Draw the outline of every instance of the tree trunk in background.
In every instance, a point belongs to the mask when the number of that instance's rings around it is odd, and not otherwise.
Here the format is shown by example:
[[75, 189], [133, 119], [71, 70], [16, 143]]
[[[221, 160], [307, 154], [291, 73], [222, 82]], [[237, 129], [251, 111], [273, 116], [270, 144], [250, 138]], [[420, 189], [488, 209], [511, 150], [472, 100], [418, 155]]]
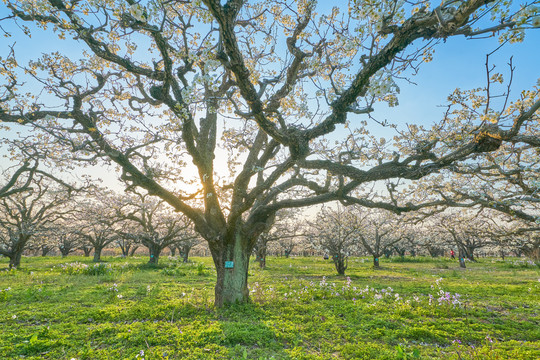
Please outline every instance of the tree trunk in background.
[[149, 249], [150, 254], [150, 258], [148, 263], [151, 264], [157, 265], [159, 261], [159, 257], [162, 249], [161, 248], [159, 245], [151, 243], [148, 247]]
[[92, 250], [92, 248], [88, 247], [84, 246], [86, 247], [83, 247], [82, 249], [84, 253], [84, 257], [89, 257]]
[[[94, 249], [94, 253], [93, 262], [100, 262], [101, 260], [101, 253], [103, 249], [102, 247], [95, 247]], [[86, 251], [85, 252], [86, 254]]]
[[15, 269], [20, 267], [21, 260], [23, 251], [21, 250], [23, 249], [16, 249], [18, 250], [14, 251], [12, 256], [10, 257], [9, 266], [10, 269], [15, 268]]
[[332, 259], [334, 263], [336, 270], [339, 275], [345, 275], [345, 272], [347, 268], [347, 257], [341, 254], [333, 254]]
[[181, 248], [181, 252], [182, 258], [184, 263], [187, 263], [189, 260], [189, 253], [191, 249], [190, 247], [186, 245]]
[[265, 246], [259, 246], [257, 247], [256, 248], [256, 261], [258, 262], [261, 269], [265, 269], [266, 265], [267, 247]]
[[60, 247], [59, 248], [59, 249], [61, 253], [62, 258], [64, 258], [69, 254], [70, 250], [71, 249], [62, 246]]
[[134, 254], [139, 247], [140, 246], [134, 245], [133, 246], [130, 251], [129, 256], [132, 257], [134, 256]]
[[48, 246], [42, 246], [41, 251], [41, 255], [42, 257], [47, 256], [47, 255], [52, 249]]
[[380, 267], [379, 262], [379, 256], [373, 256], [373, 265], [375, 268], [379, 268]]
[[465, 252], [461, 249], [459, 249], [459, 259], [460, 267], [462, 268], [466, 268], [465, 259]]

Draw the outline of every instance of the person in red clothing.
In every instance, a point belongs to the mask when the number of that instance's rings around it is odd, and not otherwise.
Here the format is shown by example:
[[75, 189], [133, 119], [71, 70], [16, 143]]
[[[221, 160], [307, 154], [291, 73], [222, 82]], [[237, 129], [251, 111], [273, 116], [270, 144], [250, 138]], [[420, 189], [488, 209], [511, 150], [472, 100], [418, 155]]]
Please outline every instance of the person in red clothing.
[[455, 259], [455, 251], [454, 253], [453, 248], [450, 253], [452, 259]]

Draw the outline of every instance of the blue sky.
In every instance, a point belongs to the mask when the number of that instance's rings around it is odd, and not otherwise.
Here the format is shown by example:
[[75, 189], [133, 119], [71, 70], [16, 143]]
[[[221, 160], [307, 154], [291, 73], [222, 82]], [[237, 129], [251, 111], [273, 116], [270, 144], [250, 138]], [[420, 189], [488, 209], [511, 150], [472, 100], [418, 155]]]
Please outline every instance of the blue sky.
[[[387, 120], [401, 124], [412, 123], [429, 125], [441, 119], [445, 109], [438, 106], [444, 105], [447, 97], [455, 88], [468, 89], [486, 85], [485, 62], [485, 55], [499, 46], [497, 38], [477, 40], [467, 40], [463, 36], [451, 38], [437, 46], [433, 61], [422, 65], [419, 74], [411, 79], [419, 85], [400, 83], [399, 107], [389, 108], [384, 104], [377, 103], [374, 114], [378, 120]], [[539, 65], [540, 29], [535, 29], [528, 32], [524, 43], [508, 44], [490, 58], [491, 63], [501, 72], [508, 73], [507, 61], [513, 56], [513, 63], [516, 68], [512, 90], [515, 99], [522, 90], [533, 88], [540, 76]], [[37, 58], [42, 53], [57, 51], [76, 57], [80, 54], [81, 48], [74, 40], [61, 41], [51, 32], [33, 32], [30, 40], [19, 28], [13, 28], [13, 23], [1, 22], [0, 25], [7, 31], [11, 32], [11, 37], [0, 37], [0, 56], [6, 56], [10, 45], [15, 44], [16, 53], [20, 63], [25, 64], [28, 60]], [[373, 123], [372, 131], [378, 136], [386, 136], [391, 137], [395, 134]], [[6, 15], [7, 11], [4, 5], [0, 5], [0, 19]]]

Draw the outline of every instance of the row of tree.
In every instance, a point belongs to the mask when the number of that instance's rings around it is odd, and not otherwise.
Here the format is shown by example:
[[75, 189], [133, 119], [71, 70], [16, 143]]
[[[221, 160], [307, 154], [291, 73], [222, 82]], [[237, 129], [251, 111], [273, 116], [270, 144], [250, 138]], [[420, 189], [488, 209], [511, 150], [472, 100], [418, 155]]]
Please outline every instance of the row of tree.
[[189, 252], [200, 240], [188, 219], [174, 215], [158, 200], [149, 196], [136, 193], [120, 195], [92, 187], [76, 189], [54, 181], [42, 175], [35, 175], [24, 190], [21, 185], [17, 190], [0, 197], [0, 254], [10, 258], [9, 267], [19, 268], [22, 254], [26, 251], [39, 249], [44, 254], [56, 247], [63, 256], [81, 248], [88, 256], [93, 249], [95, 262], [100, 261], [103, 249], [115, 245], [120, 247], [124, 256], [132, 255], [139, 245], [149, 249], [150, 263], [157, 264], [161, 253], [167, 247], [174, 251], [178, 250], [181, 256], [187, 261]]
[[255, 247], [256, 259], [262, 268], [266, 266], [266, 254], [269, 248], [274, 254], [284, 252], [287, 257], [295, 247], [297, 253], [306, 253], [327, 254], [334, 264], [338, 274], [345, 274], [350, 256], [368, 255], [372, 257], [374, 268], [380, 267], [380, 259], [396, 255], [403, 257], [407, 254], [411, 256], [424, 255], [435, 257], [454, 254], [461, 267], [466, 267], [465, 260], [476, 261], [477, 253], [481, 251], [500, 256], [504, 259], [505, 255], [526, 256], [540, 264], [540, 236], [533, 230], [527, 228], [527, 224], [491, 210], [481, 212], [450, 208], [443, 212], [433, 212], [429, 216], [416, 214], [398, 215], [381, 209], [368, 209], [356, 206], [346, 207], [338, 205], [323, 207], [312, 221], [297, 220], [288, 213], [279, 216], [274, 227], [260, 236]]

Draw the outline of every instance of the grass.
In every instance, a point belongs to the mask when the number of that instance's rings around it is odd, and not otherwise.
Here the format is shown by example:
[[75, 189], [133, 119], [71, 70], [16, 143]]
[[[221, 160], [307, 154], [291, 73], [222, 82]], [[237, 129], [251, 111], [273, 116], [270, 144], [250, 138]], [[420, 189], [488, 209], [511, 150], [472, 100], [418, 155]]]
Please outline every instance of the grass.
[[192, 263], [183, 264], [180, 260], [163, 258], [159, 266], [147, 266], [145, 258], [106, 258], [106, 263], [96, 266], [84, 257], [23, 258], [23, 269], [8, 271], [6, 259], [0, 259], [0, 359], [11, 359], [327, 359], [540, 359], [540, 268], [514, 259], [480, 259], [478, 263], [468, 263], [468, 269], [459, 269], [457, 262], [446, 259], [419, 258], [415, 260], [383, 259], [379, 270], [373, 269], [369, 258], [351, 258], [346, 278], [337, 276], [331, 263], [318, 258], [269, 258], [266, 271], [252, 264], [250, 271], [251, 304], [218, 309], [213, 306], [214, 269], [210, 258], [194, 258]]

